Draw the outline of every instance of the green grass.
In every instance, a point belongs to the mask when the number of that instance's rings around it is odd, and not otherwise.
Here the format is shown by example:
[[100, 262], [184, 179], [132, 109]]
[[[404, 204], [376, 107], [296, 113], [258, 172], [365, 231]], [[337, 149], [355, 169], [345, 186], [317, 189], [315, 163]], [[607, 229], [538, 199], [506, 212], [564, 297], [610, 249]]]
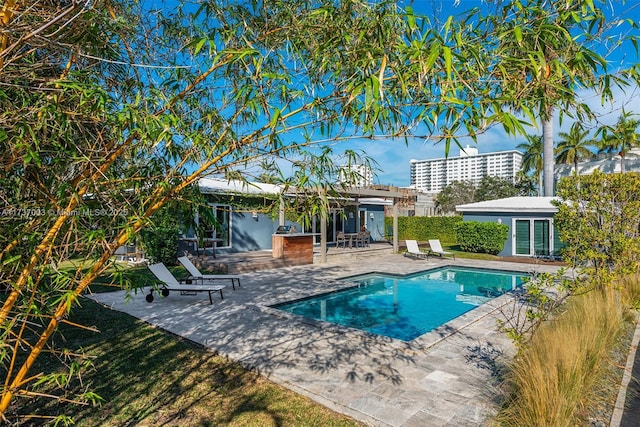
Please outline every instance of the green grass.
[[[20, 409], [21, 414], [58, 415], [62, 413], [74, 417], [77, 426], [155, 426], [160, 425], [183, 426], [354, 426], [361, 425], [347, 417], [336, 413], [304, 397], [275, 384], [260, 375], [201, 348], [190, 342], [152, 327], [128, 315], [108, 309], [84, 298], [81, 306], [72, 312], [70, 320], [85, 325], [98, 327], [100, 334], [63, 325], [56, 341], [57, 346], [75, 350], [81, 348], [92, 358], [94, 368], [82, 374], [82, 384], [76, 380], [71, 388], [76, 392], [88, 388], [101, 396], [105, 401], [98, 407], [62, 404], [58, 401], [44, 398], [25, 404]], [[50, 372], [61, 368], [56, 358], [45, 355], [39, 359], [33, 372]], [[44, 388], [43, 392], [55, 392]]]

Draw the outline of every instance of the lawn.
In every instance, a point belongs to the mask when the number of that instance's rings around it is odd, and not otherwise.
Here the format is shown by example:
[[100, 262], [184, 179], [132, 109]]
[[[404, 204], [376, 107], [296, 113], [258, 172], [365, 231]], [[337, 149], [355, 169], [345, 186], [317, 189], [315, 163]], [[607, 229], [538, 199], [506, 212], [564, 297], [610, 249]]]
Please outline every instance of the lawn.
[[[94, 367], [82, 375], [82, 385], [76, 380], [72, 386], [77, 390], [87, 388], [100, 395], [105, 401], [98, 407], [63, 404], [47, 398], [19, 408], [22, 414], [56, 415], [63, 412], [75, 418], [76, 425], [89, 426], [154, 426], [161, 425], [184, 426], [294, 426], [356, 426], [361, 424], [269, 381], [265, 378], [192, 343], [153, 327], [128, 315], [104, 307], [90, 300], [82, 298], [82, 306], [73, 311], [70, 320], [81, 324], [98, 327], [100, 334], [65, 326], [61, 327], [57, 345], [69, 349], [83, 348], [92, 359]], [[33, 372], [50, 371], [59, 367], [57, 360], [44, 355]]]

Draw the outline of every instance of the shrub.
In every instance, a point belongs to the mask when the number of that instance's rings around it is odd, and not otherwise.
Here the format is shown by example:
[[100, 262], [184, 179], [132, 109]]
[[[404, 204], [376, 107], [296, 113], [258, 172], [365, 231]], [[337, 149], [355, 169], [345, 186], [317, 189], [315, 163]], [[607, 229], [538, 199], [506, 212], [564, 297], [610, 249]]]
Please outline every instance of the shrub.
[[[398, 217], [398, 240], [414, 239], [421, 241], [425, 241], [431, 239], [439, 239], [443, 245], [452, 245], [456, 244], [456, 238], [455, 225], [462, 221], [462, 216], [444, 216], [440, 217]], [[385, 230], [388, 230], [389, 235], [391, 234], [393, 218], [385, 217]]]
[[177, 259], [181, 227], [191, 224], [189, 216], [189, 209], [183, 204], [171, 201], [153, 215], [151, 224], [140, 232], [139, 236], [146, 256], [150, 261], [156, 263], [161, 262], [168, 266], [177, 265]]
[[461, 250], [468, 252], [479, 253], [485, 253], [495, 255], [502, 251], [508, 236], [509, 227], [507, 225], [490, 222], [467, 221], [458, 223], [456, 227], [456, 238]]
[[159, 227], [155, 228], [145, 229], [141, 231], [140, 236], [145, 255], [151, 262], [156, 263], [161, 262], [167, 265], [177, 265], [177, 259], [179, 235], [179, 231], [178, 227]]
[[507, 383], [510, 387], [510, 398], [495, 420], [495, 424], [505, 426], [567, 426], [585, 425], [586, 411], [598, 398], [598, 390], [611, 364], [611, 352], [624, 332], [628, 313], [620, 303], [620, 296], [611, 287], [572, 297], [561, 314], [556, 317], [553, 322], [546, 322], [537, 330], [529, 344], [514, 362], [507, 376]]

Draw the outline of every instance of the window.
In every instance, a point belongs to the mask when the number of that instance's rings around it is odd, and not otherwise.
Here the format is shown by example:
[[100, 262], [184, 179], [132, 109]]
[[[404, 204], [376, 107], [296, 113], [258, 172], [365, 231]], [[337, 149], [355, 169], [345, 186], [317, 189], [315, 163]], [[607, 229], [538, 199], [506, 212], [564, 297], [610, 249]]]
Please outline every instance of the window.
[[211, 216], [207, 218], [201, 217], [197, 220], [204, 231], [204, 238], [214, 238], [221, 239], [221, 242], [217, 243], [217, 247], [226, 247], [230, 246], [230, 217], [231, 207], [227, 205], [211, 205]]

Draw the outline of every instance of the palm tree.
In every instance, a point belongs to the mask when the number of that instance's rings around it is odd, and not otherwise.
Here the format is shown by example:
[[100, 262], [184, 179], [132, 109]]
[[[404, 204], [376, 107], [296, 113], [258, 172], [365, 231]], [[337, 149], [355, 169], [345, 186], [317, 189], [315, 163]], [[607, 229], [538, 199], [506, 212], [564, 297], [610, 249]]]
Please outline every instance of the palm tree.
[[640, 120], [632, 118], [633, 114], [627, 112], [623, 110], [615, 126], [605, 126], [599, 129], [597, 133], [603, 138], [598, 142], [599, 153], [617, 153], [621, 158], [621, 173], [625, 173], [625, 165], [624, 165], [626, 153], [632, 148], [638, 146], [640, 141], [640, 134], [636, 131], [640, 125]]
[[543, 187], [542, 174], [544, 166], [543, 157], [543, 137], [539, 135], [527, 135], [527, 142], [518, 144], [516, 148], [524, 151], [523, 159], [521, 169], [527, 173], [532, 172], [535, 179], [539, 186], [539, 194], [543, 194], [542, 191]]
[[527, 116], [542, 123], [544, 196], [552, 196], [554, 191], [554, 128], [553, 119], [556, 108], [563, 112], [570, 108], [575, 108], [575, 117], [582, 119], [591, 116], [590, 108], [577, 100], [576, 89], [584, 87], [595, 88], [598, 84], [598, 77], [606, 68], [606, 60], [593, 49], [591, 43], [597, 39], [596, 33], [605, 21], [605, 14], [590, 0], [561, 1], [557, 0], [524, 0], [516, 2], [495, 2], [498, 6], [496, 12], [488, 18], [502, 31], [495, 54], [500, 62], [495, 73], [500, 79], [500, 86], [503, 94], [512, 97], [510, 102]]
[[593, 155], [592, 151], [587, 147], [592, 144], [592, 140], [587, 139], [588, 131], [584, 130], [580, 122], [575, 122], [572, 126], [569, 132], [560, 132], [558, 135], [563, 139], [559, 142], [555, 152], [555, 159], [557, 163], [569, 164], [573, 163], [575, 173], [578, 174], [578, 161], [594, 156]]

